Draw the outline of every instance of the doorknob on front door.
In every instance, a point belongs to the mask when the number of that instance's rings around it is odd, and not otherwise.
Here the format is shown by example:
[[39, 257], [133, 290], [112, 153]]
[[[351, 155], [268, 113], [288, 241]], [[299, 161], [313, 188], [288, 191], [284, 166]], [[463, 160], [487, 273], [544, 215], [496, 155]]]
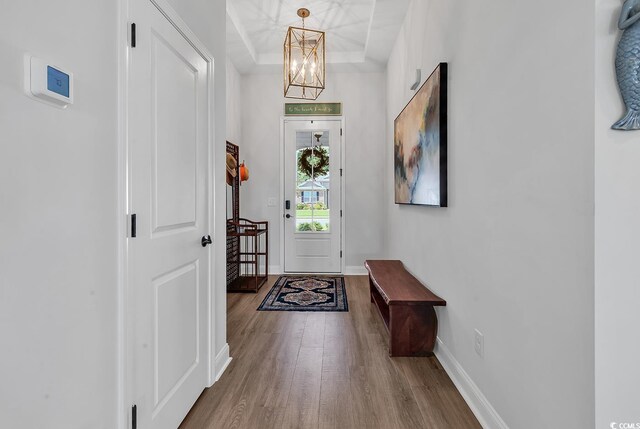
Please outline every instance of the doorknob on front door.
[[202, 247], [206, 247], [208, 244], [212, 244], [212, 240], [210, 235], [205, 235], [207, 236], [203, 236], [201, 240]]
[[291, 215], [290, 214], [286, 214], [285, 216], [287, 219], [291, 218]]

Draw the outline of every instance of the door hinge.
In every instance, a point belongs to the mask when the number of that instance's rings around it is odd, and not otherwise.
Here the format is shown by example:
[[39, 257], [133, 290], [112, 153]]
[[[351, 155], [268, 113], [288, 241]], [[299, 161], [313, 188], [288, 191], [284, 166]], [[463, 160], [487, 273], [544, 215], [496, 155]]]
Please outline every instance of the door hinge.
[[137, 429], [137, 405], [133, 405], [132, 407], [131, 416], [131, 429]]
[[135, 23], [131, 23], [131, 47], [134, 48], [136, 47], [136, 25]]
[[340, 132], [340, 136], [344, 135], [343, 134], [343, 130], [341, 127]]
[[344, 176], [343, 175], [343, 170], [344, 169], [340, 168], [340, 177]]
[[343, 256], [343, 253], [341, 249], [340, 254], [340, 258], [344, 257]]
[[343, 215], [343, 212], [341, 208], [340, 213], [340, 217], [344, 216]]
[[131, 224], [130, 235], [131, 238], [136, 238], [137, 234], [137, 216], [135, 213], [130, 215], [130, 220]]

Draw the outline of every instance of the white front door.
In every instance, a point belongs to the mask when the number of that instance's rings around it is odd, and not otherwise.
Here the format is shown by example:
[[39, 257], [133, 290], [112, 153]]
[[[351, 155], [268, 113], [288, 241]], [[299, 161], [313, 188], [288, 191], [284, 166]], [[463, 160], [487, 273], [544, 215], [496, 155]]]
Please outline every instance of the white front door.
[[284, 127], [284, 196], [285, 200], [284, 239], [284, 271], [290, 273], [340, 273], [342, 264], [341, 233], [342, 209], [341, 120], [286, 120]]
[[210, 100], [209, 84], [211, 65], [156, 7], [150, 0], [132, 0], [130, 18], [136, 25], [136, 48], [131, 48], [128, 87], [129, 178], [128, 183], [129, 212], [136, 214], [136, 237], [128, 239], [128, 305], [130, 362], [129, 373], [131, 400], [137, 407], [137, 429], [176, 429], [207, 384], [207, 305], [209, 285], [211, 279], [210, 252], [211, 246], [203, 247], [202, 238], [210, 234], [209, 211], [209, 132], [211, 117], [208, 112]]

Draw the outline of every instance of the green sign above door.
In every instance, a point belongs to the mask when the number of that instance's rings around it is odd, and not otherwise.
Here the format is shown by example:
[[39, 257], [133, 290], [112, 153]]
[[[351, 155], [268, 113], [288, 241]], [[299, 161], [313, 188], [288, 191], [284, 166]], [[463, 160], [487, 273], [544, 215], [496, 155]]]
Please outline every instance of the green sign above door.
[[338, 116], [342, 115], [342, 103], [285, 103], [285, 116]]

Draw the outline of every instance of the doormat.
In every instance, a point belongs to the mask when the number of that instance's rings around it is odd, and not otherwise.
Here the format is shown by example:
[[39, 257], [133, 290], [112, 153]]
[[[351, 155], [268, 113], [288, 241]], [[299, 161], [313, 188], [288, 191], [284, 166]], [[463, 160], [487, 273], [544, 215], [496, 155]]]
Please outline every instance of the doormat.
[[262, 311], [314, 311], [343, 312], [348, 311], [348, 305], [344, 277], [302, 276], [280, 276], [257, 310]]

